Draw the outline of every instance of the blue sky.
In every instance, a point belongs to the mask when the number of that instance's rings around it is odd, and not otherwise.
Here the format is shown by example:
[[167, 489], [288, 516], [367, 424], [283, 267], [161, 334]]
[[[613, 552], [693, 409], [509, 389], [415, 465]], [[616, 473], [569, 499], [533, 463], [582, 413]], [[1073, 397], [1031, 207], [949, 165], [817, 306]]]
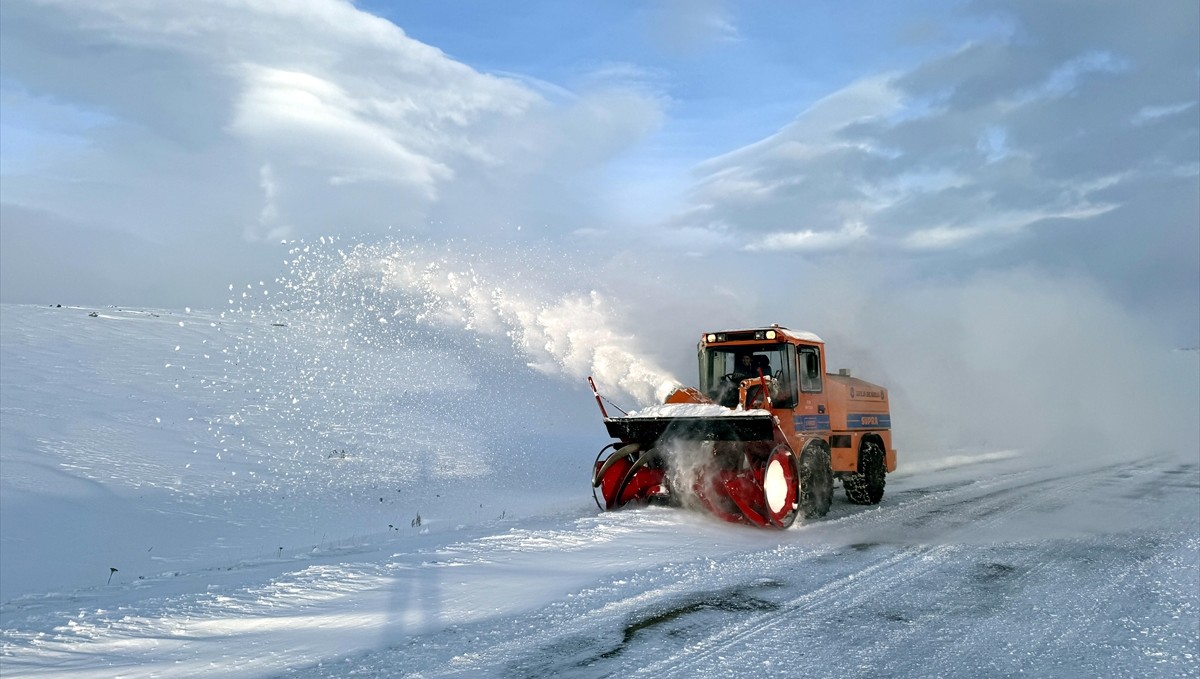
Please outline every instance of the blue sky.
[[280, 240], [378, 234], [509, 247], [550, 247], [600, 263], [643, 257], [667, 280], [691, 280], [715, 263], [748, 271], [767, 267], [810, 279], [821, 271], [869, 267], [894, 286], [969, 282], [981, 276], [1032, 271], [1050, 280], [1081, 278], [1139, 322], [1150, 322], [1179, 345], [1200, 342], [1200, 11], [1194, 3], [960, 2], [620, 2], [568, 3], [260, 1], [193, 2], [13, 0], [0, 7], [0, 203], [4, 240], [0, 297], [9, 302], [54, 299], [204, 306], [230, 282], [261, 277]]
[[[753, 143], [775, 133], [820, 98], [863, 76], [904, 68], [973, 40], [1007, 32], [1007, 21], [1000, 15], [971, 17], [962, 11], [963, 2], [864, 2], [842, 7], [827, 3], [602, 2], [584, 3], [534, 2], [511, 6], [483, 1], [460, 3], [360, 2], [360, 7], [396, 22], [411, 37], [442, 49], [447, 55], [486, 72], [543, 81], [553, 87], [577, 88], [606, 77], [630, 79], [662, 98], [669, 120], [630, 151], [627, 162], [651, 166], [653, 171], [684, 172], [701, 161]], [[696, 14], [690, 22], [681, 15]]]

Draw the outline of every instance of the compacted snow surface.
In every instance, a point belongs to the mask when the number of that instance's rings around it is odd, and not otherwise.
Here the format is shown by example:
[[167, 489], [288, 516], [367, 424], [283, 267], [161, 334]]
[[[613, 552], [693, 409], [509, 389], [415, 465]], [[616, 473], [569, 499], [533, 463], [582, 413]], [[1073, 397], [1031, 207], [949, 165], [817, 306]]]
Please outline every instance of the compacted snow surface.
[[778, 532], [731, 526], [686, 510], [655, 508], [601, 514], [588, 493], [593, 454], [608, 441], [585, 383], [551, 379], [487, 345], [431, 335], [395, 348], [313, 330], [305, 319], [200, 312], [3, 306], [0, 321], [0, 628], [3, 677], [778, 676], [1197, 676], [1200, 672], [1200, 472], [1193, 440], [1180, 451], [903, 451], [879, 507], [850, 506], [838, 489], [830, 516]]

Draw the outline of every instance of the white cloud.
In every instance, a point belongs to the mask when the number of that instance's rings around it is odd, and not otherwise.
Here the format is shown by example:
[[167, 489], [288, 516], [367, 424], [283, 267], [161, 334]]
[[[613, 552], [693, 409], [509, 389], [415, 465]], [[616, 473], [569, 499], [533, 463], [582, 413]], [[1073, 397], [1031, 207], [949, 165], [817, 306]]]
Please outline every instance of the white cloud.
[[34, 121], [26, 128], [55, 149], [21, 157], [8, 153], [15, 118], [6, 115], [3, 200], [43, 209], [89, 227], [126, 229], [153, 241], [189, 240], [187, 257], [201, 240], [223, 249], [240, 238], [265, 242], [336, 232], [420, 231], [437, 220], [466, 235], [487, 238], [498, 223], [526, 224], [540, 228], [564, 215], [600, 214], [605, 198], [587, 186], [586, 176], [660, 125], [664, 102], [628, 69], [573, 91], [480, 72], [410, 37], [400, 27], [339, 0], [292, 2], [209, 0], [184, 3], [108, 0], [87, 3], [17, 0], [5, 3], [3, 29], [5, 102], [23, 87], [67, 103], [90, 123], [71, 127], [76, 144], [57, 142]]
[[279, 189], [271, 164], [267, 163], [260, 168], [260, 183], [264, 197], [264, 205], [258, 219], [258, 232], [251, 231], [246, 234], [248, 238], [255, 239], [261, 233], [266, 238], [272, 240], [280, 240], [288, 237], [291, 230], [285, 225], [279, 224], [279, 213], [277, 204]]
[[[712, 248], [725, 248], [733, 244], [752, 253], [777, 250], [814, 252], [838, 250], [867, 239], [867, 218], [880, 208], [875, 204], [883, 192], [867, 183], [851, 177], [837, 166], [844, 163], [862, 164], [866, 158], [887, 161], [891, 152], [876, 143], [845, 137], [845, 131], [858, 124], [888, 119], [902, 102], [893, 86], [891, 74], [862, 79], [814, 103], [792, 122], [771, 137], [699, 164], [696, 171], [702, 174], [691, 194], [692, 205], [666, 223], [674, 241], [695, 243]], [[707, 231], [710, 235], [697, 238], [698, 233]]]
[[1131, 68], [1128, 60], [1107, 50], [1099, 51], [1093, 50], [1075, 57], [1054, 68], [1041, 83], [1019, 96], [1017, 103], [1022, 104], [1039, 98], [1064, 96], [1076, 91], [1084, 77], [1094, 74], [1117, 74], [1126, 72]]
[[1171, 116], [1179, 114], [1197, 107], [1198, 102], [1193, 101], [1168, 105], [1158, 106], [1145, 106], [1138, 110], [1131, 120], [1132, 124], [1137, 125], [1142, 125], [1152, 123]]
[[[518, 83], [477, 72], [412, 39], [396, 26], [337, 0], [312, 0], [304, 3], [240, 2], [147, 3], [136, 0], [112, 0], [87, 4], [50, 2], [23, 5], [5, 20], [16, 24], [7, 40], [25, 28], [54, 37], [17, 47], [45, 55], [9, 71], [10, 77], [39, 89], [58, 88], [62, 97], [82, 99], [111, 116], [114, 125], [135, 136], [161, 135], [179, 127], [195, 148], [216, 148], [232, 140], [246, 144], [228, 147], [230, 170], [246, 165], [271, 164], [278, 216], [288, 221], [300, 235], [329, 225], [312, 223], [330, 213], [310, 210], [305, 195], [322, 182], [334, 188], [319, 198], [336, 206], [359, 196], [344, 196], [335, 187], [370, 182], [400, 190], [417, 213], [434, 203], [441, 185], [455, 178], [454, 163], [514, 160], [496, 157], [497, 126], [509, 124], [543, 102], [539, 95]], [[71, 59], [67, 75], [54, 68], [58, 45], [105, 45], [93, 58]], [[137, 156], [140, 144], [122, 139], [121, 155]], [[75, 172], [95, 171], [116, 180], [111, 170], [80, 163]], [[102, 135], [95, 136], [102, 152], [117, 152]], [[133, 176], [124, 178], [133, 193], [145, 179]]]
[[981, 227], [946, 227], [942, 226], [917, 231], [907, 235], [903, 241], [905, 246], [914, 250], [933, 250], [954, 248], [976, 238], [985, 233]]
[[724, 0], [659, 0], [651, 8], [651, 26], [655, 40], [666, 50], [683, 55], [692, 55], [714, 45], [740, 40], [739, 32]]
[[854, 146], [838, 134], [848, 127], [862, 121], [883, 118], [895, 114], [903, 102], [901, 94], [893, 87], [891, 75], [884, 74], [858, 80], [820, 99], [777, 133], [763, 140], [706, 161], [699, 165], [698, 171], [714, 175], [727, 174], [743, 166], [753, 169], [763, 161], [775, 158], [798, 160], [819, 158], [824, 151]]
[[1081, 220], [1105, 214], [1116, 208], [1113, 204], [1096, 204], [1083, 203], [1065, 209], [1023, 212], [1006, 212], [995, 215], [982, 215], [971, 221], [969, 225], [942, 225], [914, 231], [904, 236], [901, 243], [904, 248], [921, 251], [951, 250], [984, 238], [1013, 235], [1036, 223], [1048, 220], [1061, 219]]
[[413, 187], [429, 200], [436, 198], [438, 182], [453, 178], [453, 171], [444, 164], [407, 148], [404, 138], [377, 118], [373, 120], [357, 101], [335, 84], [308, 74], [256, 67], [248, 69], [244, 91], [236, 103], [231, 130], [277, 158], [297, 165], [322, 169], [334, 182], [377, 181]]
[[[966, 254], [951, 266], [976, 266], [1064, 220], [1085, 223], [1112, 213], [1165, 173], [1193, 177], [1199, 142], [1194, 109], [1197, 86], [1194, 61], [1184, 57], [1195, 52], [1195, 27], [1172, 11], [1154, 12], [1114, 8], [1084, 22], [1066, 8], [1053, 3], [1018, 5], [1005, 11], [1013, 16], [1012, 30], [969, 44], [909, 69], [858, 79], [818, 101], [774, 135], [701, 163], [691, 204], [666, 224], [676, 232], [719, 223], [729, 239], [751, 243], [747, 250], [837, 251], [864, 243], [902, 255], [911, 251]], [[1138, 226], [1169, 234], [1195, 228], [1195, 186], [1171, 194], [1179, 221]], [[1085, 260], [1099, 271], [1126, 266], [1128, 248], [1114, 247], [1111, 262]], [[1180, 32], [1179, 40], [1149, 37], [1166, 25]], [[1071, 40], [1061, 37], [1062, 20], [1072, 21]], [[1136, 240], [1138, 231], [1129, 227], [1120, 236]]]
[[1003, 127], [995, 126], [989, 126], [984, 129], [979, 138], [977, 145], [978, 150], [983, 154], [989, 163], [1001, 160], [1011, 152], [1007, 147], [1007, 132]]
[[745, 249], [752, 252], [774, 251], [814, 252], [841, 249], [868, 237], [867, 227], [860, 223], [852, 223], [835, 232], [806, 230], [770, 233], [747, 245]]

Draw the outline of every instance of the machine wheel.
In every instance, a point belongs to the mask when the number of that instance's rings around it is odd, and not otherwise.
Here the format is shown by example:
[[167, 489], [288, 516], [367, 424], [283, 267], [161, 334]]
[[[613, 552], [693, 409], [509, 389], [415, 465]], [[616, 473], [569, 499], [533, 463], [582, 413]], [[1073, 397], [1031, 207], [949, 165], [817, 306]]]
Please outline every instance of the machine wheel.
[[638, 471], [644, 467], [658, 456], [658, 452], [654, 447], [642, 452], [625, 473], [621, 482], [617, 487], [614, 497], [614, 502], [615, 506], [621, 506], [620, 498], [624, 495], [627, 488], [634, 478]]
[[863, 505], [879, 504], [883, 496], [886, 478], [884, 451], [881, 445], [871, 439], [863, 442], [860, 454], [858, 472], [844, 474], [842, 478], [846, 496], [851, 503]]
[[763, 472], [763, 491], [767, 520], [776, 527], [786, 529], [793, 524], [798, 513], [796, 464], [794, 453], [785, 446], [779, 446], [771, 453]]
[[[598, 456], [592, 484], [594, 488], [600, 486], [604, 477], [612, 466], [621, 460], [639, 451], [641, 445], [634, 443], [622, 447], [616, 450], [600, 465]], [[600, 455], [611, 446], [615, 448], [615, 444], [611, 444], [601, 451]]]
[[800, 511], [806, 519], [824, 517], [828, 512], [832, 501], [833, 483], [830, 454], [823, 446], [814, 445], [805, 449], [800, 459], [799, 478], [800, 485], [799, 494], [799, 505]]

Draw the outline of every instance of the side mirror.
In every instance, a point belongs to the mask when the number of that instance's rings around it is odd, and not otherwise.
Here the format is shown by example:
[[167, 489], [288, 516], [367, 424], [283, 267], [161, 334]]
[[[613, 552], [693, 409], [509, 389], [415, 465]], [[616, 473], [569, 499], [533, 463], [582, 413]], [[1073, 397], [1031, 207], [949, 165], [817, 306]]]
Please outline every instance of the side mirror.
[[813, 353], [805, 353], [805, 359], [807, 376], [811, 379], [819, 376], [820, 367], [819, 364], [819, 356]]

